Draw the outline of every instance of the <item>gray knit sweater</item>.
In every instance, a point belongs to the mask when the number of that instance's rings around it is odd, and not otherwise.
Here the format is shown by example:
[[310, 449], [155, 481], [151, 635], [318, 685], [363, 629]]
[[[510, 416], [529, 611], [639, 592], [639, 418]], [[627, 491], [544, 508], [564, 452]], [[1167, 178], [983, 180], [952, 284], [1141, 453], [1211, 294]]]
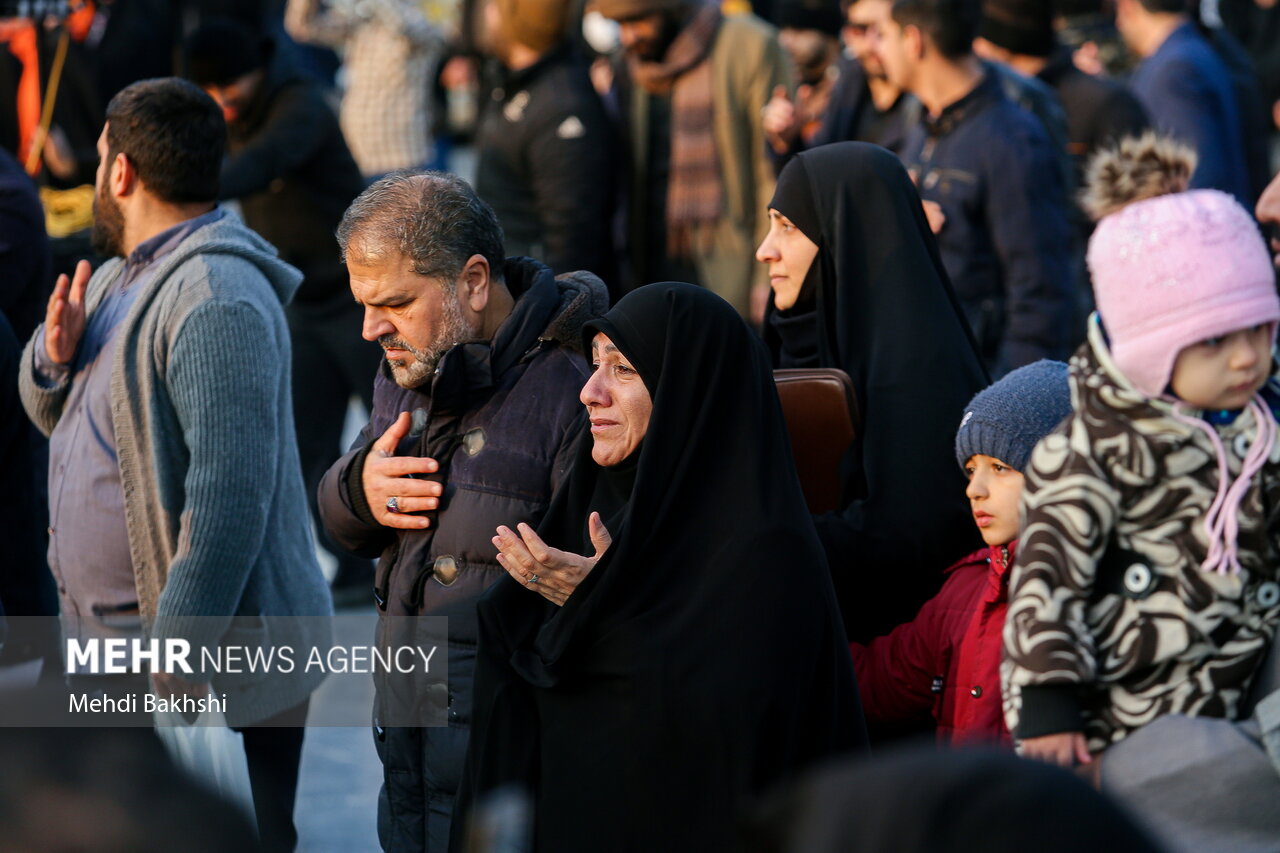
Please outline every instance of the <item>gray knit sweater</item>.
[[[111, 382], [112, 404], [131, 556], [143, 622], [154, 636], [185, 636], [196, 646], [218, 644], [329, 646], [332, 605], [314, 554], [294, 430], [290, 390], [291, 347], [282, 308], [299, 285], [300, 273], [277, 258], [274, 248], [230, 215], [194, 231], [165, 259], [118, 328]], [[227, 720], [233, 726], [255, 723], [299, 703], [317, 686], [323, 674], [298, 667], [291, 673], [213, 675], [214, 691], [228, 694]], [[71, 382], [48, 388], [39, 384], [33, 360], [34, 337], [23, 352], [19, 382], [24, 407], [39, 429], [48, 436], [61, 415]], [[85, 306], [91, 315], [123, 266], [117, 258], [100, 267], [88, 284]]]

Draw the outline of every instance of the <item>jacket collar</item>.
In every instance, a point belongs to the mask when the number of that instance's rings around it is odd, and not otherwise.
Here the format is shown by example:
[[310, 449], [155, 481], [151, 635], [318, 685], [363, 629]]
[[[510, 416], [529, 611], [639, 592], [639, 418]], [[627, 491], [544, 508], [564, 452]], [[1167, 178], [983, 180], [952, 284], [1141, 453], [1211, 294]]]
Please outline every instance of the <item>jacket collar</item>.
[[988, 68], [979, 82], [968, 94], [944, 108], [939, 116], [935, 118], [930, 116], [925, 112], [923, 119], [927, 134], [932, 137], [944, 136], [955, 130], [967, 117], [980, 111], [994, 101], [1001, 97], [1001, 85], [994, 72]]
[[1017, 545], [1017, 539], [1004, 545], [989, 546], [987, 550], [991, 566], [997, 575], [1005, 575], [1014, 562]]
[[504, 265], [504, 280], [515, 301], [511, 314], [503, 322], [490, 340], [467, 342], [456, 345], [442, 356], [429, 386], [433, 409], [440, 412], [469, 409], [492, 392], [499, 378], [537, 344], [539, 334], [550, 323], [559, 301], [555, 279], [550, 269], [531, 258], [507, 259]]

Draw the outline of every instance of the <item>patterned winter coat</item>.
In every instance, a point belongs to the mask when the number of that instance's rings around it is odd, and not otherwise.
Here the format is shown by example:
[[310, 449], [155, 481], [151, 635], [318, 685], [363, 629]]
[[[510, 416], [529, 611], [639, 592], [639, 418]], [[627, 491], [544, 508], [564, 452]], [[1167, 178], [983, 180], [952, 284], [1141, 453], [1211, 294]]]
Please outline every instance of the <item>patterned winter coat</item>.
[[[1166, 713], [1233, 718], [1280, 620], [1280, 440], [1245, 492], [1237, 510], [1239, 575], [1201, 570], [1210, 545], [1204, 522], [1220, 486], [1218, 454], [1205, 430], [1175, 418], [1170, 403], [1146, 397], [1131, 386], [1114, 365], [1095, 319], [1088, 340], [1070, 360], [1073, 414], [1037, 446], [1025, 476], [1021, 546], [1012, 575], [1002, 671], [1006, 720], [1019, 738], [1083, 730], [1094, 753]], [[1246, 411], [1228, 425], [1217, 427], [1232, 483], [1258, 429], [1253, 415]], [[1273, 373], [1268, 392], [1280, 389], [1280, 379]]]

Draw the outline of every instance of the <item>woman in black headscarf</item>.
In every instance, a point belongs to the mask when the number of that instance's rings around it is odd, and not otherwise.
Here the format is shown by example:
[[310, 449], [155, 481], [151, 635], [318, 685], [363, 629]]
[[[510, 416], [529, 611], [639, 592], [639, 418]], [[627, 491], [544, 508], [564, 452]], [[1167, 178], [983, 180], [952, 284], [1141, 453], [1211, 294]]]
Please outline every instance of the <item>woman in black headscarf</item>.
[[460, 847], [470, 808], [482, 794], [513, 782], [530, 793], [537, 851], [714, 851], [734, 848], [735, 822], [746, 799], [772, 782], [826, 756], [865, 748], [862, 714], [825, 562], [798, 484], [765, 349], [727, 303], [700, 287], [666, 282], [632, 292], [584, 332], [594, 369], [581, 395], [593, 427], [539, 530], [499, 528], [495, 541], [515, 582], [498, 584], [480, 604], [481, 636], [475, 686], [476, 710], [467, 769], [455, 814], [453, 844]]
[[964, 494], [964, 480], [954, 460], [953, 441], [966, 401], [989, 383], [971, 334], [947, 278], [915, 188], [896, 156], [874, 145], [850, 142], [822, 146], [797, 156], [782, 170], [769, 208], [770, 232], [756, 253], [769, 267], [773, 297], [765, 331], [777, 367], [840, 368], [852, 378], [861, 423], [841, 465], [842, 509], [815, 518], [833, 575], [849, 637], [865, 641], [909, 620], [942, 583], [942, 569], [981, 545]]

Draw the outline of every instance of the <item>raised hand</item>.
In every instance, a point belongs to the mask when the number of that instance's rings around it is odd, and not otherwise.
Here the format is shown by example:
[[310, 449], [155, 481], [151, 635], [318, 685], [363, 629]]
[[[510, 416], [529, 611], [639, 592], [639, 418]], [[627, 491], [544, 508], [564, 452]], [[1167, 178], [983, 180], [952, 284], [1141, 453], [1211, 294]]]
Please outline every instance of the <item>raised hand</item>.
[[611, 545], [611, 537], [598, 512], [592, 512], [588, 524], [589, 539], [596, 552], [590, 558], [552, 548], [545, 543], [528, 524], [517, 524], [517, 532], [501, 525], [492, 541], [499, 550], [498, 561], [514, 579], [531, 588], [556, 605], [562, 605], [597, 563]]
[[66, 365], [73, 359], [86, 325], [85, 294], [92, 268], [87, 260], [81, 260], [77, 265], [72, 280], [65, 274], [59, 275], [47, 306], [44, 332], [46, 353], [53, 364]]
[[763, 127], [767, 140], [776, 153], [783, 154], [798, 135], [800, 127], [800, 116], [795, 104], [789, 97], [787, 88], [781, 84], [774, 88], [771, 98], [761, 111]]

